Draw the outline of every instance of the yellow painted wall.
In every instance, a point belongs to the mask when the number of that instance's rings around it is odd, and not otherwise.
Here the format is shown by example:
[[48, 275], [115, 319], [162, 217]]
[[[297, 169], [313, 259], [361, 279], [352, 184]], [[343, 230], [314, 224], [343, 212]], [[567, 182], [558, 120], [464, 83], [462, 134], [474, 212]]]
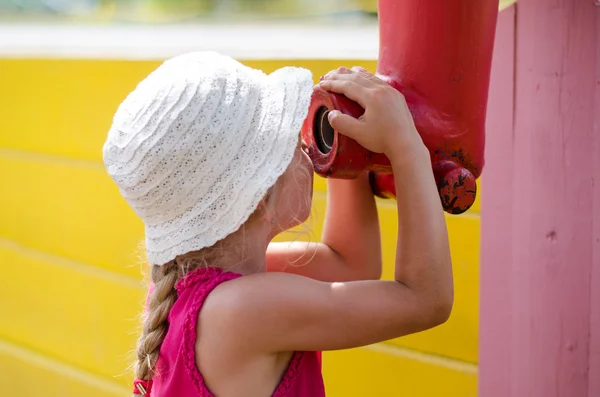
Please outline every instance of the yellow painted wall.
[[[129, 91], [159, 63], [142, 61], [41, 60], [0, 59], [0, 267], [0, 389], [3, 396], [20, 397], [42, 395], [50, 397], [93, 396], [124, 396], [129, 394], [131, 376], [127, 368], [136, 337], [137, 318], [144, 296], [140, 272], [143, 266], [137, 252], [144, 230], [105, 172], [101, 160], [101, 147], [117, 106]], [[456, 285], [455, 309], [448, 323], [428, 332], [364, 348], [324, 354], [324, 371], [329, 397], [373, 396], [448, 397], [471, 397], [476, 395], [478, 298], [479, 209], [478, 202], [468, 214], [448, 217]], [[394, 202], [382, 201], [379, 206], [384, 239], [385, 278], [392, 278], [396, 221]], [[317, 77], [342, 64], [337, 61], [287, 61], [249, 61], [245, 63], [269, 72], [280, 66], [293, 64], [310, 68]], [[325, 203], [324, 181], [319, 179], [316, 187], [313, 229], [318, 236]], [[375, 62], [343, 61], [348, 66], [360, 64], [373, 71]]]

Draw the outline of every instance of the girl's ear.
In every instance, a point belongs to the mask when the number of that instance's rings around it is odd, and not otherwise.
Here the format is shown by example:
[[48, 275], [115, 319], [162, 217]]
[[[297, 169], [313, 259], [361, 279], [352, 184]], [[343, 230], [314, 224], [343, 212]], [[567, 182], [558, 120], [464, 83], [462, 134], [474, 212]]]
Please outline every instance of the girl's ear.
[[265, 195], [259, 202], [254, 212], [250, 217], [250, 221], [254, 221], [256, 220], [263, 219], [269, 215], [269, 209], [270, 205], [269, 205], [271, 194], [271, 189]]

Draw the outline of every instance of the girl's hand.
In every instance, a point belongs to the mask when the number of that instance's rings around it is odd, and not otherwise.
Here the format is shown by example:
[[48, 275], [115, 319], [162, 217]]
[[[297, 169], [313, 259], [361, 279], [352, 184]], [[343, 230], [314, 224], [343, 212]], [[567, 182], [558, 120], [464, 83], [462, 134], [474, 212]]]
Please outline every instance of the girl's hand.
[[365, 110], [364, 114], [357, 119], [336, 110], [329, 113], [329, 122], [338, 132], [357, 141], [360, 145], [373, 152], [383, 153], [390, 159], [413, 151], [417, 148], [421, 149], [424, 145], [416, 129], [405, 99], [401, 93], [362, 68], [356, 67], [351, 69], [341, 68], [328, 74], [322, 78], [319, 86], [325, 90], [343, 95], [361, 105]]

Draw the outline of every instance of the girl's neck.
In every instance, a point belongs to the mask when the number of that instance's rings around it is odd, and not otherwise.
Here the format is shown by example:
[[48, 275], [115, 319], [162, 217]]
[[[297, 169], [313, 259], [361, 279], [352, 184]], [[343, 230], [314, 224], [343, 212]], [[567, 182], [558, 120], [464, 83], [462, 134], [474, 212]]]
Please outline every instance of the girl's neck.
[[267, 225], [260, 223], [252, 225], [243, 225], [238, 231], [227, 237], [221, 244], [223, 248], [222, 255], [216, 255], [215, 262], [210, 264], [210, 266], [219, 267], [226, 271], [231, 271], [245, 275], [263, 272], [266, 272], [266, 252], [270, 239], [271, 230]]

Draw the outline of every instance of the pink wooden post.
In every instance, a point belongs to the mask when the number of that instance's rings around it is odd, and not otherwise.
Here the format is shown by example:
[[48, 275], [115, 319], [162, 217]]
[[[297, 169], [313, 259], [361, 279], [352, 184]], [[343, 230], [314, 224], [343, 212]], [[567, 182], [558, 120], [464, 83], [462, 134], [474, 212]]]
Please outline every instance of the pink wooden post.
[[519, 0], [516, 7], [500, 14], [488, 110], [486, 162], [482, 178], [482, 237], [480, 329], [480, 397], [600, 397], [600, 8], [591, 0]]

